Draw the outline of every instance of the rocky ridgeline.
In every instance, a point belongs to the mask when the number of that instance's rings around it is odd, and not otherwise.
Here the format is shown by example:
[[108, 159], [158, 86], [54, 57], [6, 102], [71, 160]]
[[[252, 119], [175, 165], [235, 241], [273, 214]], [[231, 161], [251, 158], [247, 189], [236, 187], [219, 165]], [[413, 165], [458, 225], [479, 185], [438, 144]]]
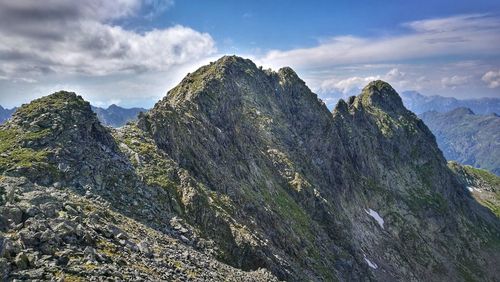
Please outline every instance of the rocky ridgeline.
[[0, 228], [2, 232], [2, 257], [1, 261], [2, 277], [6, 279], [39, 279], [46, 280], [61, 278], [69, 281], [93, 279], [101, 280], [106, 278], [132, 280], [138, 279], [169, 280], [220, 280], [224, 277], [234, 280], [273, 280], [272, 276], [264, 271], [248, 273], [223, 265], [210, 256], [214, 251], [215, 246], [195, 234], [183, 220], [176, 217], [172, 210], [182, 213], [167, 190], [154, 183], [143, 182], [122, 150], [127, 151], [127, 147], [123, 142], [119, 148], [109, 130], [100, 125], [89, 104], [73, 93], [59, 92], [22, 106], [16, 113], [1, 129], [2, 145], [0, 157], [3, 175], [0, 180], [2, 200]]
[[456, 167], [449, 168], [428, 128], [412, 113], [405, 109], [398, 94], [386, 82], [376, 81], [365, 87], [360, 95], [338, 103], [332, 114], [290, 67], [275, 71], [259, 69], [252, 61], [232, 56], [226, 56], [190, 74], [150, 111], [140, 116], [137, 122], [115, 130], [102, 127], [87, 103], [73, 93], [61, 92], [42, 98], [20, 108], [11, 120], [0, 128], [0, 164], [2, 195], [2, 256], [0, 264], [5, 279], [65, 279], [180, 280], [286, 280], [381, 280], [494, 280], [498, 275], [500, 223], [494, 212], [498, 201], [475, 201], [466, 185], [488, 181], [490, 197], [498, 190], [496, 178], [485, 180], [481, 173], [462, 174]]

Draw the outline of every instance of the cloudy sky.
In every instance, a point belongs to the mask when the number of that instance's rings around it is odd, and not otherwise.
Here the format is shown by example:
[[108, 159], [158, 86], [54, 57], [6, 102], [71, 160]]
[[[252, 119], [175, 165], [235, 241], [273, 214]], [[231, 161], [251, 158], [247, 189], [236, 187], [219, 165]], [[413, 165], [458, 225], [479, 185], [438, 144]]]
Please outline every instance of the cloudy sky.
[[127, 107], [135, 106], [150, 107], [190, 71], [225, 54], [234, 54], [253, 59], [259, 65], [275, 69], [290, 65], [328, 105], [338, 98], [354, 94], [364, 85], [373, 79], [382, 79], [391, 83], [398, 91], [416, 90], [426, 95], [453, 96], [459, 98], [500, 97], [500, 0], [404, 1], [313, 1], [260, 0], [248, 1], [142, 0], [88, 0], [82, 1], [60, 0], [0, 0], [0, 106], [13, 107], [61, 89], [75, 91], [95, 105], [107, 106], [113, 103]]

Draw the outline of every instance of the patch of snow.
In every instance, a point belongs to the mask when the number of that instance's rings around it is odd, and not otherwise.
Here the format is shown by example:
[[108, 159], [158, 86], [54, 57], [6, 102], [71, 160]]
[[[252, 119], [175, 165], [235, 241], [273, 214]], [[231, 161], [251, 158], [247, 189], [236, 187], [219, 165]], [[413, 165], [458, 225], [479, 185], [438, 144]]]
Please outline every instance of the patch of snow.
[[371, 217], [375, 219], [382, 229], [384, 229], [384, 221], [382, 217], [375, 211], [371, 209], [366, 210], [365, 208], [365, 212], [371, 216]]
[[377, 269], [378, 268], [377, 264], [374, 263], [369, 260], [366, 256], [365, 254], [364, 259], [369, 266], [370, 267], [374, 269]]
[[468, 186], [467, 189], [471, 192], [475, 192], [473, 191], [477, 192], [481, 192], [481, 189], [478, 188], [473, 186]]

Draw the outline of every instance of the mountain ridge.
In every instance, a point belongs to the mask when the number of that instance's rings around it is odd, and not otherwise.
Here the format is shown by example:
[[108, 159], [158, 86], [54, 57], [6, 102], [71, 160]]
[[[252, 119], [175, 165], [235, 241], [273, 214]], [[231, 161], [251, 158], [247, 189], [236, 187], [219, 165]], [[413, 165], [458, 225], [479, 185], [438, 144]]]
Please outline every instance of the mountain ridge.
[[[99, 119], [104, 125], [112, 127], [120, 127], [124, 125], [128, 122], [136, 120], [140, 112], [144, 112], [147, 110], [143, 108], [123, 108], [114, 104], [113, 104], [106, 108], [103, 108], [95, 106], [91, 106], [92, 111], [96, 113]], [[9, 109], [5, 109], [0, 106], [0, 124], [1, 124], [7, 121], [18, 108]]]
[[[46, 186], [57, 186], [73, 193], [104, 201], [108, 207], [134, 222], [143, 223], [163, 240], [171, 237], [191, 255], [212, 265], [224, 266], [207, 272], [175, 251], [161, 252], [168, 245], [143, 238], [146, 246], [155, 246], [154, 251], [139, 250], [138, 232], [122, 224], [119, 229], [127, 228], [129, 235], [117, 235], [97, 223], [100, 242], [83, 244], [94, 249], [104, 262], [118, 262], [122, 256], [116, 253], [134, 254], [134, 261], [154, 267], [151, 274], [133, 264], [120, 262], [118, 270], [128, 275], [132, 269], [148, 278], [217, 277], [209, 275], [232, 275], [230, 280], [237, 280], [238, 274], [246, 279], [265, 280], [273, 278], [263, 267], [282, 280], [397, 280], [406, 279], [439, 281], [444, 278], [494, 280], [500, 228], [498, 218], [472, 198], [464, 185], [448, 167], [431, 132], [417, 116], [404, 108], [399, 96], [389, 84], [381, 81], [371, 82], [358, 97], [339, 102], [333, 114], [289, 67], [276, 71], [258, 69], [251, 61], [233, 56], [227, 56], [190, 74], [149, 111], [140, 115], [138, 121], [117, 129], [103, 128], [90, 111], [79, 108], [88, 122], [74, 124], [68, 119], [67, 130], [54, 134], [49, 129], [41, 136], [32, 134], [52, 127], [53, 123], [44, 124], [53, 112], [40, 113], [32, 119], [14, 119], [2, 126], [0, 132], [21, 124], [28, 140], [12, 140], [12, 145], [0, 147], [0, 159], [14, 170], [2, 169], [9, 187], [19, 187], [20, 198], [27, 198], [20, 185], [12, 183], [22, 176]], [[33, 154], [49, 151], [37, 160], [63, 171], [50, 179], [17, 167], [24, 162], [9, 158], [12, 150], [32, 145]], [[31, 264], [13, 247], [8, 274], [17, 277], [33, 277]], [[83, 262], [77, 261], [57, 266], [58, 271], [69, 274]], [[85, 272], [87, 276], [101, 277], [102, 263]], [[68, 151], [62, 140], [73, 140], [80, 150]], [[39, 260], [32, 250], [22, 249], [24, 256]], [[151, 260], [148, 254], [167, 263], [165, 268]], [[182, 260], [177, 264], [167, 259], [170, 254]], [[47, 245], [43, 242], [28, 245], [43, 249]], [[63, 103], [62, 113], [73, 112]], [[80, 219], [90, 218], [92, 214], [81, 214]], [[80, 244], [68, 243], [83, 252]], [[68, 160], [69, 164], [60, 166], [61, 161]], [[97, 215], [103, 223], [106, 215]], [[8, 240], [15, 241], [14, 235], [8, 235]], [[20, 221], [9, 214], [9, 220]], [[153, 271], [164, 271], [164, 276]], [[76, 251], [64, 250], [74, 255]]]
[[124, 125], [129, 122], [136, 120], [139, 114], [139, 113], [147, 111], [146, 109], [137, 107], [131, 108], [124, 108], [113, 104], [105, 108], [98, 107], [96, 106], [92, 106], [92, 110], [96, 113], [99, 119], [104, 125], [112, 127], [120, 127]]
[[437, 95], [429, 96], [423, 95], [416, 91], [403, 91], [401, 95], [405, 104], [405, 106], [417, 114], [421, 114], [428, 111], [448, 112], [456, 108], [460, 108], [462, 107], [469, 108], [478, 114], [489, 114], [493, 113], [500, 114], [500, 99], [496, 98], [489, 98], [489, 97], [474, 99], [464, 99], [462, 100], [451, 97], [446, 97]]
[[437, 139], [439, 145], [447, 159], [457, 161], [463, 164], [486, 169], [498, 175], [500, 174], [500, 165], [498, 161], [500, 158], [500, 149], [498, 144], [500, 128], [500, 119], [496, 114], [482, 115], [475, 114], [470, 108], [458, 108], [452, 111], [443, 113], [437, 112], [425, 112], [419, 116], [434, 133]]

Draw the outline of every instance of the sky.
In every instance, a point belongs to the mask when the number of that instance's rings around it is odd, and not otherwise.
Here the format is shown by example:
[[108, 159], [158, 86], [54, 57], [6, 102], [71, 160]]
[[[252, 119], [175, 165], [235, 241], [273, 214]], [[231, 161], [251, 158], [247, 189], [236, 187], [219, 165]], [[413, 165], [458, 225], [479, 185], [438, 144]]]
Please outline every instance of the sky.
[[460, 98], [500, 97], [500, 0], [386, 1], [315, 1], [255, 0], [251, 1], [153, 0], [89, 0], [81, 1], [59, 0], [0, 0], [0, 105], [10, 108], [59, 90], [74, 91], [95, 105], [104, 107], [115, 104], [125, 107], [151, 107], [186, 75], [199, 67], [224, 55], [237, 55], [252, 59], [258, 65], [276, 70], [285, 66], [291, 66], [314, 92], [330, 106], [340, 98], [358, 94], [361, 88], [369, 82], [378, 79], [386, 80], [398, 91], [415, 90], [425, 95], [439, 95]]

